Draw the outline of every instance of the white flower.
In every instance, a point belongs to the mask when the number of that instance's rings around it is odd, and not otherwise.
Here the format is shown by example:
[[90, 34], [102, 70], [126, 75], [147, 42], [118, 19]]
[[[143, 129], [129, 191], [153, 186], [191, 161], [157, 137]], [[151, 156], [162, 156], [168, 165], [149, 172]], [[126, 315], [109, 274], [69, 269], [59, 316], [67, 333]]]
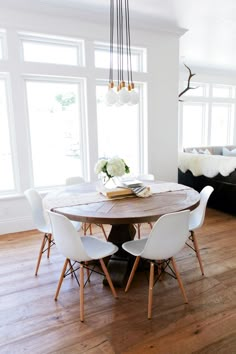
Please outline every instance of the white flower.
[[103, 170], [103, 169], [107, 163], [107, 160], [105, 159], [99, 159], [95, 166], [94, 170], [96, 174], [98, 174], [104, 171]]
[[117, 157], [110, 159], [107, 164], [107, 171], [109, 175], [113, 177], [114, 176], [121, 176], [125, 174], [125, 164], [123, 160]]
[[122, 176], [126, 173], [128, 173], [130, 172], [129, 168], [123, 159], [122, 159], [118, 157], [113, 157], [115, 158], [107, 159], [105, 158], [99, 159], [94, 168], [95, 173], [98, 174], [102, 173], [106, 174], [108, 178], [111, 178], [117, 176]]

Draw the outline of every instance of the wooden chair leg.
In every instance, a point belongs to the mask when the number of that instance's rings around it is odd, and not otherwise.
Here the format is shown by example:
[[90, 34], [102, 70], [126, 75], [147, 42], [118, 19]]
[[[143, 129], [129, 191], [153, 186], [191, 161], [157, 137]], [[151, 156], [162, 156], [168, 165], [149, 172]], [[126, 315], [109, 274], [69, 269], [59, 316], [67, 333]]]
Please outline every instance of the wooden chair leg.
[[80, 264], [80, 321], [83, 322], [84, 320], [84, 269], [83, 264]]
[[92, 224], [89, 225], [90, 235], [92, 235]]
[[188, 301], [185, 291], [180, 275], [178, 271], [176, 263], [173, 257], [172, 256], [171, 260], [173, 267], [174, 270], [178, 281], [179, 286], [185, 301], [185, 303], [188, 303]]
[[151, 319], [152, 315], [152, 310], [153, 294], [154, 278], [154, 264], [152, 261], [150, 264], [150, 269], [149, 286], [148, 303], [148, 319]]
[[98, 225], [100, 226], [103, 232], [104, 236], [107, 242], [108, 240], [103, 224], [102, 226], [102, 224]]
[[71, 271], [71, 277], [75, 276], [73, 274], [73, 267], [70, 260], [69, 259], [69, 264]]
[[126, 293], [129, 289], [135, 273], [140, 260], [140, 256], [137, 256], [136, 258], [132, 269], [128, 280], [127, 283], [125, 290]]
[[48, 236], [48, 245], [47, 254], [47, 258], [51, 257], [50, 256], [50, 252], [51, 244], [52, 235], [50, 234], [46, 235]]
[[87, 226], [87, 224], [85, 223], [83, 223], [84, 235], [85, 236], [86, 236]]
[[148, 222], [149, 225], [152, 230], [153, 226], [151, 222]]
[[67, 266], [70, 261], [69, 259], [66, 259], [62, 270], [60, 278], [58, 284], [54, 299], [56, 302], [60, 291], [60, 290], [64, 277], [67, 267]]
[[141, 224], [137, 224], [138, 238], [139, 240], [141, 236]]
[[47, 234], [45, 234], [42, 241], [38, 257], [36, 268], [35, 272], [35, 276], [37, 276], [39, 267], [40, 265], [41, 260], [44, 248], [47, 242]]
[[[90, 272], [88, 268], [86, 267], [87, 278], [90, 283]], [[88, 262], [87, 260], [85, 263], [85, 264], [87, 267], [89, 263]]]
[[197, 240], [195, 236], [194, 232], [191, 232], [193, 242], [196, 253], [199, 263], [202, 275], [204, 275], [204, 271], [202, 262], [199, 249]]
[[114, 287], [108, 271], [106, 266], [103, 260], [104, 259], [101, 259], [99, 260], [102, 268], [107, 280], [112, 292], [113, 296], [116, 298], [118, 297], [116, 291]]

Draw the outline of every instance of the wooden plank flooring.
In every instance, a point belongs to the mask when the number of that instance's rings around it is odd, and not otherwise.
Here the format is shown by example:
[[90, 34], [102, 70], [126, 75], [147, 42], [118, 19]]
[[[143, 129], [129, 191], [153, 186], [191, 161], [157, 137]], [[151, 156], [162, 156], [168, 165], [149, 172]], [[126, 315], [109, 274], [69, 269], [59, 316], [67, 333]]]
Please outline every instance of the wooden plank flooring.
[[[38, 277], [33, 276], [42, 235], [35, 231], [0, 236], [0, 354], [40, 353], [75, 354], [73, 353], [105, 354], [136, 353], [134, 354], [159, 353], [165, 354], [212, 353], [236, 354], [236, 218], [208, 208], [204, 227], [197, 233], [206, 276], [202, 276], [194, 253], [187, 246], [176, 258], [189, 301], [188, 305], [184, 304], [176, 281], [167, 275], [154, 287], [153, 316], [152, 320], [147, 320], [147, 281], [144, 273], [137, 273], [128, 293], [124, 294], [124, 289], [117, 289], [119, 299], [115, 300], [108, 287], [103, 287], [101, 276], [93, 275], [90, 283], [85, 289], [85, 323], [79, 321], [79, 289], [75, 280], [69, 276], [63, 283], [58, 302], [54, 302], [53, 298], [64, 259], [53, 247], [50, 260], [43, 257]], [[144, 234], [149, 232], [149, 226], [141, 226]], [[97, 227], [94, 231], [96, 236], [103, 237]]]

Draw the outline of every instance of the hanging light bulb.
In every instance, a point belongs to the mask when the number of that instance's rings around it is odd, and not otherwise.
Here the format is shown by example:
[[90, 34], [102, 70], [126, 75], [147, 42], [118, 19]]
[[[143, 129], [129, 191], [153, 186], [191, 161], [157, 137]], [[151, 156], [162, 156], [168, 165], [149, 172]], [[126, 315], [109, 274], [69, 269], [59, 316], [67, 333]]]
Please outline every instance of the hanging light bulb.
[[135, 91], [133, 82], [132, 84], [129, 85], [129, 91], [130, 99], [128, 104], [131, 105], [135, 105], [139, 103], [139, 94]]
[[[110, 60], [109, 83], [109, 88], [105, 100], [108, 105], [114, 105], [119, 106], [125, 104], [133, 105], [139, 103], [139, 95], [134, 89], [132, 74], [131, 49], [130, 38], [129, 6], [129, 0], [116, 0], [116, 7], [115, 9], [114, 2], [115, 0], [110, 0]], [[117, 94], [112, 90], [114, 85], [113, 82], [113, 71], [114, 33], [115, 21], [116, 23], [116, 43], [117, 65], [118, 65], [117, 70], [118, 75], [117, 82]], [[127, 68], [127, 83], [128, 89], [124, 86], [126, 86], [124, 78], [124, 53], [126, 50]]]
[[118, 93], [119, 102], [122, 104], [127, 104], [130, 100], [130, 94], [125, 87], [125, 83], [124, 80], [121, 84], [121, 88]]
[[113, 89], [114, 85], [113, 83], [109, 83], [111, 84], [109, 85], [108, 90], [105, 97], [105, 101], [107, 105], [111, 106], [115, 104], [118, 100], [118, 96], [116, 92], [115, 93]]

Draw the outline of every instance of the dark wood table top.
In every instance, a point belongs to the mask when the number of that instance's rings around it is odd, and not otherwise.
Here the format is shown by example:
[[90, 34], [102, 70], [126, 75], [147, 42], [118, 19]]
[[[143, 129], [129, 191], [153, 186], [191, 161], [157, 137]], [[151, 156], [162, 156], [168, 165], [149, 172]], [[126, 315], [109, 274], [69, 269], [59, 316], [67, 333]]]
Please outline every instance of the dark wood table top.
[[[97, 198], [88, 202], [83, 204], [61, 207], [54, 207], [53, 210], [68, 217], [69, 219], [88, 223], [105, 224], [115, 225], [120, 224], [131, 224], [156, 221], [161, 215], [187, 209], [193, 210], [199, 203], [200, 196], [198, 192], [193, 189], [185, 187], [187, 189], [182, 189], [159, 193], [153, 193], [152, 196], [145, 198], [135, 197], [128, 197], [121, 199], [114, 199], [97, 200]], [[86, 183], [74, 186], [65, 187], [67, 194], [79, 193], [88, 194], [92, 192], [96, 192], [96, 185], [92, 183]], [[146, 183], [150, 185], [150, 181]]]

